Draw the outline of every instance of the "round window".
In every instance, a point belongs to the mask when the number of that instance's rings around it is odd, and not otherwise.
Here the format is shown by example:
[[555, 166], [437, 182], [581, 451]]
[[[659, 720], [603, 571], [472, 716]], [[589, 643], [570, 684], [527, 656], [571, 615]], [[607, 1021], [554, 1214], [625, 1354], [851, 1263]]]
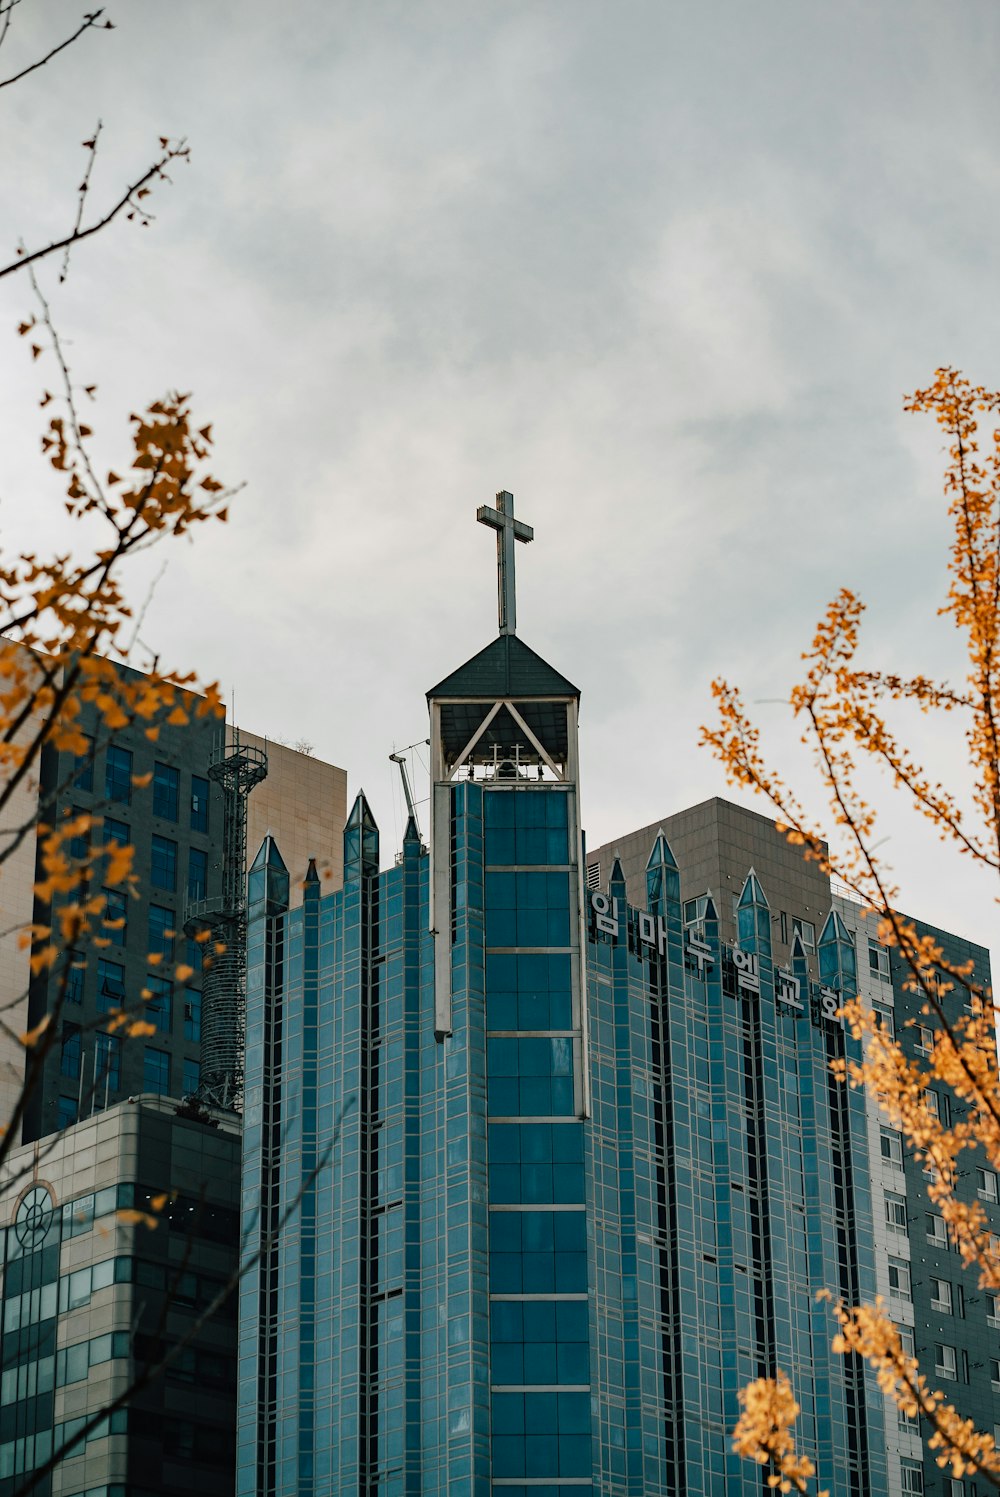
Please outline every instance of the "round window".
[[29, 1251], [40, 1244], [48, 1229], [52, 1216], [52, 1201], [48, 1192], [43, 1186], [35, 1186], [25, 1194], [18, 1207], [14, 1225], [15, 1233], [19, 1243]]

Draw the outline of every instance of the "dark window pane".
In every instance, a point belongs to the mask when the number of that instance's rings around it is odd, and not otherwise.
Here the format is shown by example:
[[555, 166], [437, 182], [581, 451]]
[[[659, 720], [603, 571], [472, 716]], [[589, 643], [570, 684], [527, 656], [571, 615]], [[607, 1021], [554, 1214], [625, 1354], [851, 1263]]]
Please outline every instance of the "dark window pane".
[[172, 910], [155, 905], [150, 905], [148, 927], [148, 949], [150, 953], [162, 955], [166, 959], [172, 958], [173, 950], [173, 938], [175, 934], [175, 916]]
[[92, 793], [94, 786], [94, 738], [90, 735], [83, 735], [87, 741], [87, 748], [83, 753], [75, 758], [75, 774], [73, 783], [77, 788]]
[[158, 1031], [167, 1034], [171, 1033], [173, 984], [166, 978], [147, 976], [145, 986], [153, 996], [146, 1001], [147, 1017], [150, 1023], [154, 1023]]
[[125, 1001], [124, 967], [101, 957], [98, 962], [97, 993], [97, 1003], [99, 1012], [105, 1012], [122, 1007]]
[[84, 956], [79, 951], [69, 950], [66, 959], [68, 970], [66, 977], [65, 996], [65, 1002], [80, 1004], [83, 1000], [84, 984], [86, 965]]
[[121, 890], [104, 889], [106, 904], [104, 918], [105, 926], [104, 933], [113, 945], [122, 946], [126, 945], [127, 923], [127, 897]]
[[81, 1048], [81, 1032], [79, 1026], [72, 1023], [64, 1022], [62, 1028], [60, 1062], [60, 1074], [71, 1079], [78, 1079], [80, 1074]]
[[201, 1038], [201, 1018], [202, 1000], [201, 993], [196, 990], [188, 989], [184, 995], [184, 1037], [190, 1041], [199, 1042]]
[[114, 843], [121, 845], [128, 845], [130, 841], [130, 831], [127, 824], [110, 816], [104, 816], [103, 823], [102, 839], [105, 846]]
[[192, 774], [191, 785], [191, 810], [190, 825], [192, 830], [204, 833], [208, 832], [209, 800], [209, 780]]
[[144, 1053], [144, 1090], [163, 1095], [169, 1093], [170, 1059], [169, 1053], [146, 1047]]
[[153, 773], [153, 814], [169, 820], [177, 821], [179, 804], [179, 772], [176, 768], [156, 761]]
[[183, 1062], [183, 1090], [186, 1095], [196, 1093], [200, 1084], [200, 1062], [196, 1060], [185, 1058]]
[[154, 887], [173, 892], [176, 888], [177, 860], [177, 844], [172, 840], [153, 834], [151, 845], [151, 882]]
[[102, 1106], [106, 1089], [115, 1090], [120, 1086], [120, 1042], [117, 1036], [99, 1032], [95, 1036], [95, 1106]]
[[189, 851], [187, 892], [189, 900], [196, 901], [207, 898], [207, 876], [208, 866], [207, 853], [200, 849], [192, 847]]
[[105, 798], [110, 801], [128, 804], [131, 800], [133, 755], [130, 751], [113, 744], [107, 748], [105, 772]]

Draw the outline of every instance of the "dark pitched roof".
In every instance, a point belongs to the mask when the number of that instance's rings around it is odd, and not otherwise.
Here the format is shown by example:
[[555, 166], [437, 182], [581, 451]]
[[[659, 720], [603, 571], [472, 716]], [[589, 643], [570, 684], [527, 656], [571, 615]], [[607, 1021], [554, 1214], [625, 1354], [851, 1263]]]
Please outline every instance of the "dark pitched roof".
[[487, 697], [495, 700], [502, 697], [518, 700], [533, 697], [580, 697], [580, 690], [557, 672], [515, 635], [501, 635], [427, 693], [428, 698], [455, 697]]

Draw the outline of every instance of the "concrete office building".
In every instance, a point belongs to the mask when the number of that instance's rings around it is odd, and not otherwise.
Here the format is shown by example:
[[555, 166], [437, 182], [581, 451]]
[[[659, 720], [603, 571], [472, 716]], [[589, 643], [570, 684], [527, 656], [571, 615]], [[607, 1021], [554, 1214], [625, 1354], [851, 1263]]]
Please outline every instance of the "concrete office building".
[[[9, 1497], [91, 1418], [105, 1410], [166, 1347], [177, 1345], [231, 1277], [238, 1255], [239, 1138], [237, 1120], [220, 1116], [214, 1123], [178, 1118], [175, 1105], [156, 1097], [140, 1097], [118, 1104], [42, 1143], [23, 1146], [11, 1152], [0, 1188], [2, 1367], [0, 1371], [0, 1497]], [[232, 1491], [234, 1453], [236, 1307], [234, 1295], [195, 1335], [162, 1377], [94, 1426], [84, 1441], [35, 1486], [39, 1497], [177, 1497]], [[121, 1210], [148, 1212], [160, 1193], [175, 1190], [177, 1196], [159, 1211], [157, 1229], [124, 1223], [115, 1213]]]
[[[177, 1097], [195, 1093], [204, 1084], [212, 983], [242, 989], [243, 954], [239, 923], [226, 911], [243, 900], [244, 866], [226, 870], [228, 805], [239, 805], [253, 843], [271, 826], [301, 855], [315, 855], [329, 872], [331, 888], [339, 885], [346, 798], [346, 772], [313, 757], [225, 726], [216, 718], [194, 714], [185, 726], [162, 723], [153, 743], [140, 722], [108, 734], [85, 709], [83, 721], [92, 738], [92, 751], [78, 760], [49, 746], [42, 753], [38, 786], [31, 792], [51, 819], [81, 811], [95, 816], [94, 830], [70, 849], [81, 856], [92, 843], [124, 842], [134, 846], [135, 892], [106, 891], [112, 926], [101, 933], [109, 944], [100, 947], [88, 939], [49, 968], [29, 979], [26, 955], [12, 938], [0, 950], [6, 999], [28, 992], [26, 1029], [54, 1010], [65, 977], [59, 1040], [28, 1103], [23, 1132], [26, 1141], [44, 1136], [126, 1096], [142, 1092]], [[139, 1004], [142, 991], [152, 991], [143, 1015], [156, 1026], [156, 1035], [130, 1041], [99, 1028], [102, 1013]], [[5, 866], [3, 888], [8, 912], [30, 921], [32, 876], [22, 853], [19, 867]], [[228, 947], [211, 978], [202, 970], [205, 947], [193, 937], [208, 924]], [[241, 1036], [237, 1022], [217, 1012], [215, 1029], [221, 1033], [224, 1063]], [[15, 1045], [4, 1070], [12, 1102], [23, 1078], [24, 1054]], [[175, 981], [174, 964], [193, 968], [193, 975]], [[35, 918], [48, 920], [48, 909], [39, 906]], [[291, 890], [292, 904], [301, 899], [301, 887]], [[24, 843], [34, 857], [34, 837]], [[190, 922], [192, 910], [206, 918]]]
[[588, 878], [578, 792], [577, 689], [514, 635], [513, 540], [527, 538], [505, 493], [479, 517], [499, 530], [500, 637], [429, 692], [433, 817], [427, 851], [411, 821], [396, 865], [381, 872], [378, 830], [362, 795], [346, 820], [343, 890], [326, 896], [310, 871], [301, 909], [288, 910], [290, 882], [303, 877], [268, 837], [250, 870], [244, 1209], [262, 1243], [291, 1201], [302, 1205], [242, 1289], [238, 1467], [239, 1497], [368, 1492], [546, 1497], [760, 1494], [761, 1472], [729, 1451], [738, 1387], [779, 1365], [792, 1376], [803, 1408], [800, 1435], [833, 1497], [882, 1497], [891, 1490], [884, 1401], [867, 1370], [830, 1353], [828, 1313], [814, 1299], [820, 1287], [869, 1300], [877, 1288], [878, 1239], [872, 1211], [872, 1135], [864, 1097], [830, 1082], [829, 1061], [854, 1045], [835, 1016], [841, 996], [856, 989], [856, 942], [825, 888], [772, 840], [761, 858], [705, 830], [729, 812], [719, 802], [638, 834]]

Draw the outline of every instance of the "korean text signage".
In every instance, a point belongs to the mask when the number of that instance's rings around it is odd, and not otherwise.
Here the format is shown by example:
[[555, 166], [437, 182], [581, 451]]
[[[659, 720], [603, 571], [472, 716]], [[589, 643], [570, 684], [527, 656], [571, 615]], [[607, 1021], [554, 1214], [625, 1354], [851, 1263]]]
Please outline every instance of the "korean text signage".
[[[646, 946], [662, 955], [666, 953], [666, 927], [663, 918], [626, 907], [627, 929], [637, 946]], [[618, 942], [622, 930], [621, 901], [602, 893], [591, 892], [589, 897], [594, 929]], [[684, 931], [685, 960], [703, 980], [716, 963], [713, 950], [700, 928], [696, 926]], [[738, 993], [759, 998], [760, 990], [759, 960], [755, 953], [745, 952], [736, 945], [731, 953]], [[802, 979], [790, 971], [778, 968], [774, 974], [776, 1002], [791, 1013], [805, 1013]], [[841, 1003], [840, 994], [826, 986], [820, 988], [814, 1015], [829, 1024], [843, 1026], [838, 1014]], [[722, 956], [725, 961], [729, 954], [723, 948]]]

